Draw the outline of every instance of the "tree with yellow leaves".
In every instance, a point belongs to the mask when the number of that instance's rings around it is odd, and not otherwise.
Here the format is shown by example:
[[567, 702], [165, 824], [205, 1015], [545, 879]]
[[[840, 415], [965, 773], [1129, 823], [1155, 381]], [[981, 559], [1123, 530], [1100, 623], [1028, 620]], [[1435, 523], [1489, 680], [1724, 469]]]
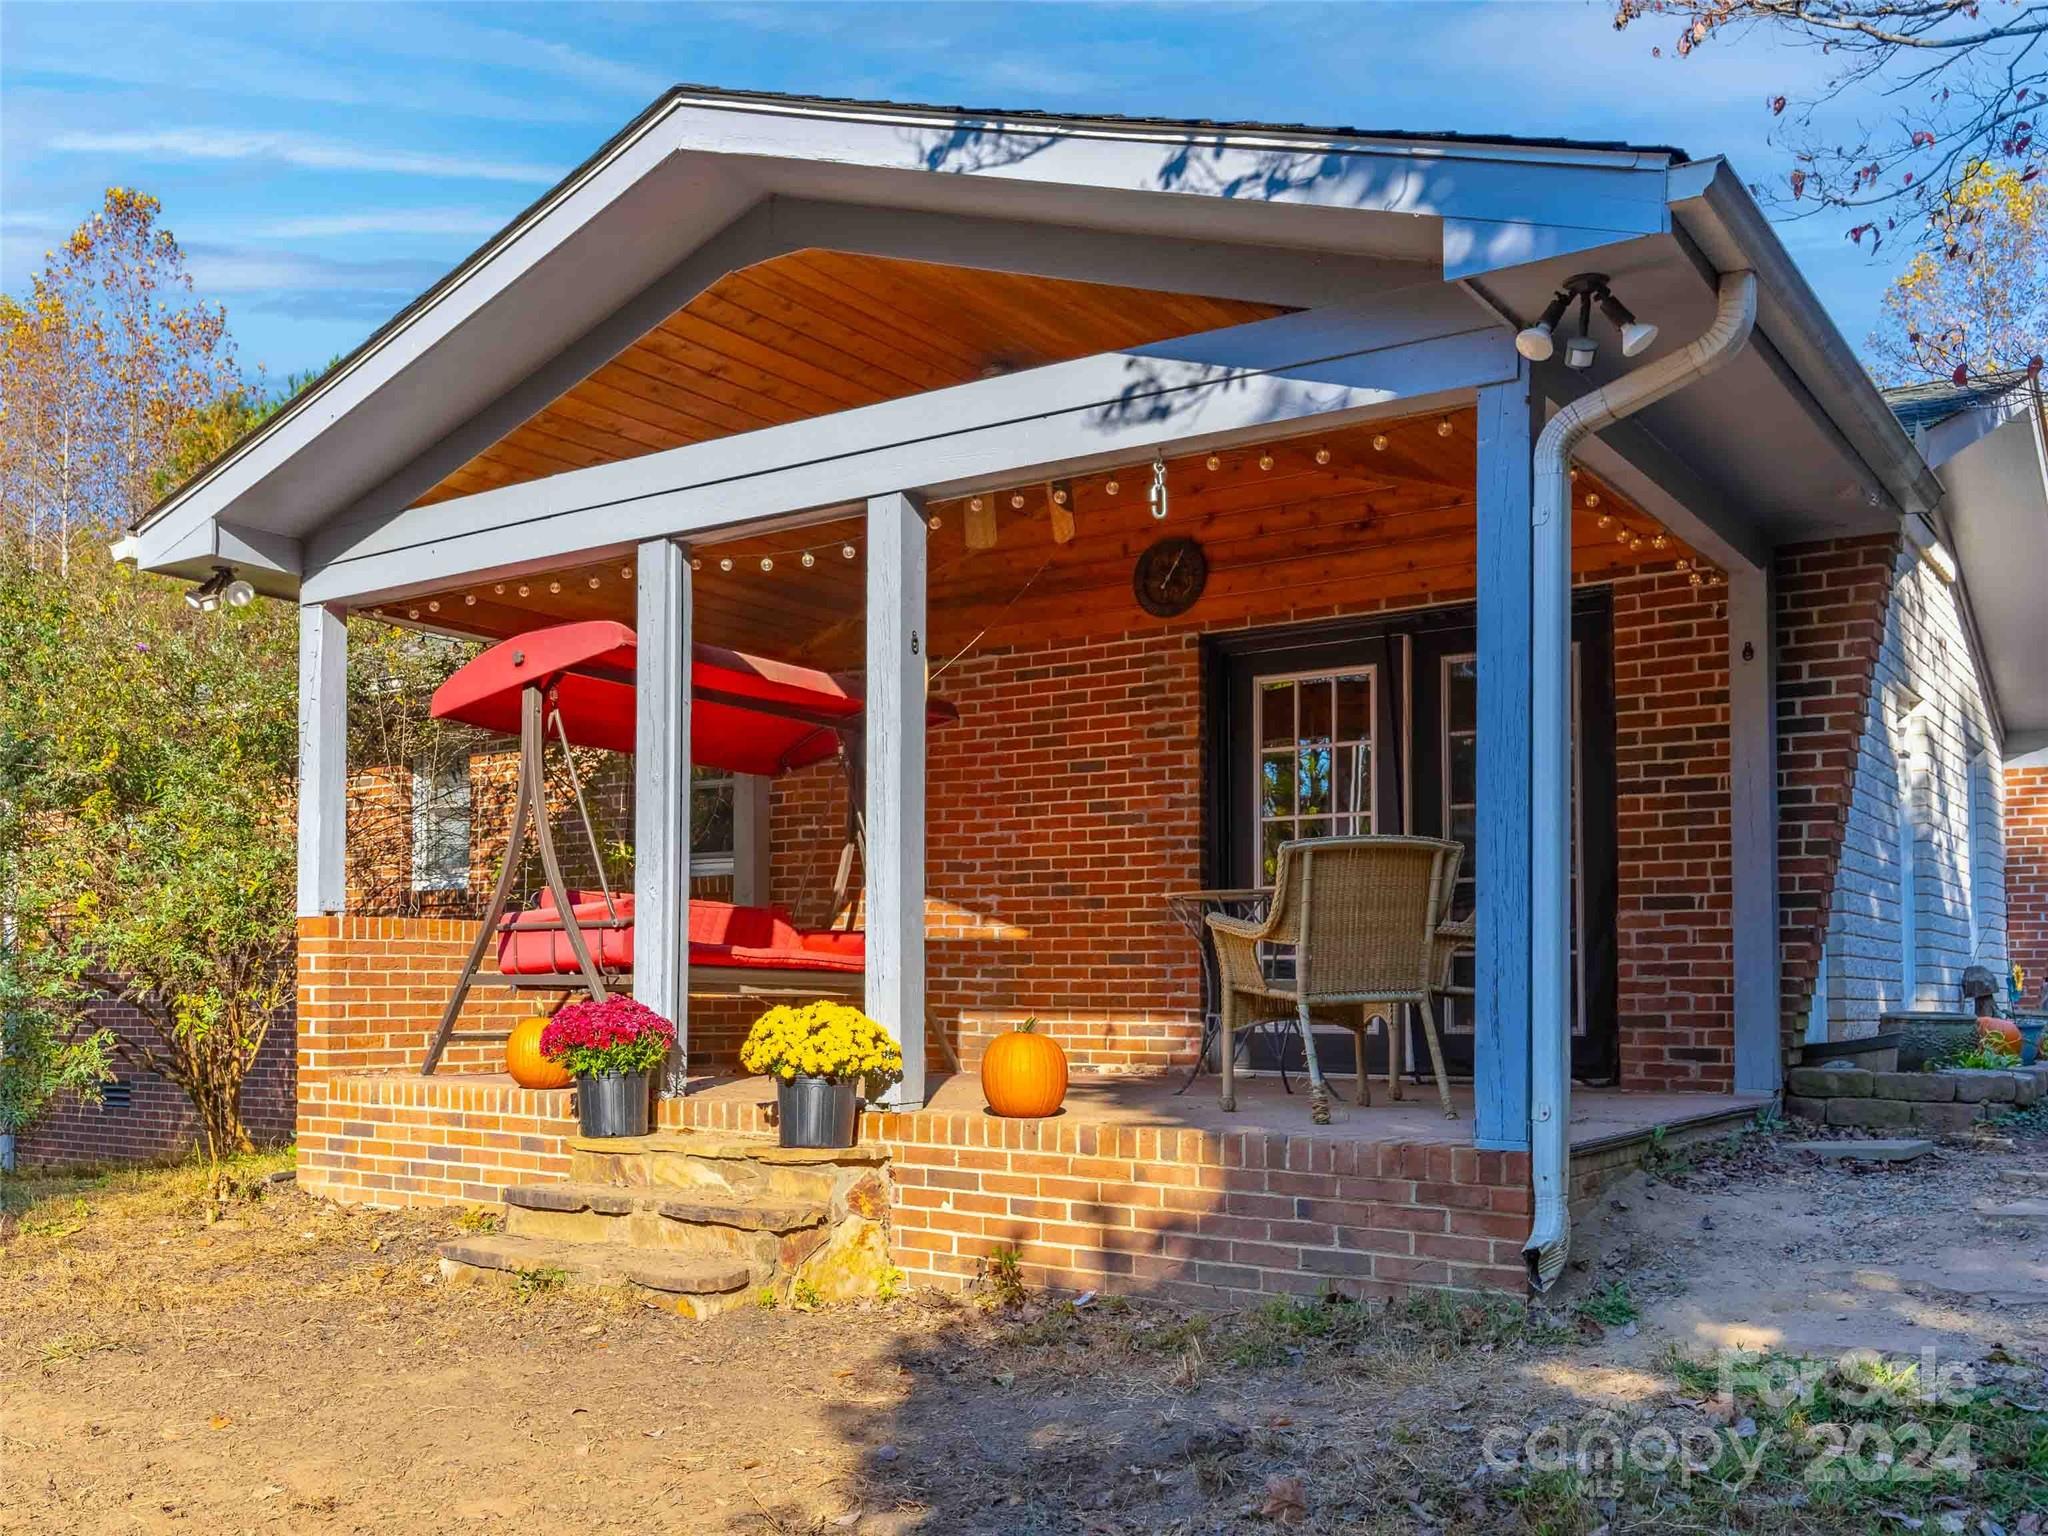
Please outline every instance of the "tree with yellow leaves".
[[1960, 384], [1972, 376], [2038, 366], [2048, 343], [2048, 187], [2011, 170], [1979, 166], [1960, 183], [1952, 201], [1933, 216], [1931, 248], [1920, 249], [1885, 294], [1881, 322], [1870, 346], [1881, 370], [1903, 382], [1949, 376]]
[[0, 521], [23, 537], [31, 559], [67, 569], [76, 533], [107, 536], [143, 514], [162, 490], [162, 471], [188, 442], [191, 426], [230, 398], [254, 399], [237, 372], [223, 309], [198, 300], [180, 246], [161, 222], [159, 200], [131, 188], [109, 188], [102, 206], [52, 252], [24, 298], [0, 294]]

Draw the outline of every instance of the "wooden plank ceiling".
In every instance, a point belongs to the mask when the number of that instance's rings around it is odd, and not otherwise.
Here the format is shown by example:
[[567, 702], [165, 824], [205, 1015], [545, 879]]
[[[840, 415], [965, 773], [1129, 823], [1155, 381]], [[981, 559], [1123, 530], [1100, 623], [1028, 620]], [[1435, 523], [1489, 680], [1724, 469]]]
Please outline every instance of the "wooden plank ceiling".
[[[1473, 418], [1468, 410], [1168, 460], [1169, 516], [1158, 522], [1148, 513], [1149, 464], [1061, 483], [989, 487], [977, 513], [968, 498], [933, 505], [928, 594], [932, 654], [943, 659], [971, 643], [982, 651], [1161, 626], [1134, 601], [1131, 575], [1140, 552], [1161, 537], [1194, 537], [1210, 563], [1207, 589], [1176, 627], [1213, 628], [1469, 599], [1474, 585], [1476, 530]], [[700, 639], [776, 657], [858, 669], [864, 646], [864, 527], [853, 517], [697, 548], [696, 631]], [[632, 567], [612, 561], [426, 595], [384, 611], [393, 619], [494, 638], [584, 617], [633, 621]], [[1638, 571], [1677, 571], [1694, 553], [1610, 488], [1580, 469], [1574, 486], [1573, 569], [1581, 581], [1603, 581]]]
[[420, 497], [422, 504], [1052, 363], [1269, 317], [1283, 311], [1261, 304], [808, 249], [727, 274], [614, 359]]

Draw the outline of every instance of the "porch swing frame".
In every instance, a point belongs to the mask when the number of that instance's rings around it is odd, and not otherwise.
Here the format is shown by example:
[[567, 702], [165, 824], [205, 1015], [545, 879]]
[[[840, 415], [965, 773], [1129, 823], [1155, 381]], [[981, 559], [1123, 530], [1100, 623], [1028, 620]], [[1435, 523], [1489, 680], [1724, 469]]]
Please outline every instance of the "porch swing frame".
[[[459, 1031], [455, 1026], [472, 989], [480, 985], [559, 994], [550, 1014], [578, 990], [600, 1003], [630, 980], [631, 971], [600, 964], [586, 940], [585, 932], [630, 928], [636, 919], [621, 915], [606, 879], [579, 781], [574, 790], [604, 894], [605, 918], [579, 919], [562, 870], [546, 801], [547, 714], [562, 678], [573, 676], [631, 687], [631, 673], [585, 663], [522, 679], [519, 709], [519, 761], [512, 822], [498, 876], [456, 985], [445, 1006], [421, 1068], [421, 1076], [433, 1076], [448, 1046], [460, 1042], [503, 1042], [512, 1031], [501, 1029]], [[833, 922], [844, 912], [847, 932], [853, 931], [853, 903], [847, 900], [854, 858], [865, 860], [861, 762], [865, 723], [861, 716], [830, 716], [773, 700], [739, 696], [710, 688], [693, 688], [692, 701], [724, 705], [833, 732], [848, 784], [848, 823], [835, 884]], [[859, 1000], [865, 993], [865, 970], [693, 965], [688, 970], [690, 992], [710, 996], [837, 996]], [[483, 967], [494, 942], [510, 934], [565, 934], [576, 969], [525, 974], [489, 973]], [[531, 913], [513, 929], [505, 926], [530, 823], [554, 913], [546, 919]], [[566, 725], [561, 726], [564, 749], [572, 748]]]

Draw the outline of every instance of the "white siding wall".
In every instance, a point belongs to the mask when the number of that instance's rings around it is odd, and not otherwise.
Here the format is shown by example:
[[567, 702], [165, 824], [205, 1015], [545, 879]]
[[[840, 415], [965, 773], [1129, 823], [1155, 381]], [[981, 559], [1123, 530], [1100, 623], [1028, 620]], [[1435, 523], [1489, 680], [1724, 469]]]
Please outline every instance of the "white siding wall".
[[[1831, 1039], [1875, 1033], [1880, 1012], [1907, 1007], [1954, 1009], [1961, 1005], [1959, 988], [1964, 967], [1981, 962], [2003, 978], [2006, 957], [2001, 765], [1997, 740], [1978, 680], [1956, 593], [1910, 546], [1902, 552], [1859, 755], [1826, 939], [1825, 1018]], [[1911, 840], [1912, 996], [1907, 993], [1901, 901], [1902, 813], [1908, 818]], [[1972, 949], [1972, 891], [1975, 899], [1975, 945]]]

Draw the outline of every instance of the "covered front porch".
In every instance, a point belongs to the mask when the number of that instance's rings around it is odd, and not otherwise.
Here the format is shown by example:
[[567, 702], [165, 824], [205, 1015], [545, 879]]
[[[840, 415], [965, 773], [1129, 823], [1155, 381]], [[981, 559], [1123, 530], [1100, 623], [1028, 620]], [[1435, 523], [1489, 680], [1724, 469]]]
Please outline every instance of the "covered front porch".
[[[966, 1078], [990, 1035], [1036, 1015], [1092, 1075], [1065, 1121], [977, 1130], [984, 1151], [1028, 1133], [1085, 1162], [1089, 1137], [1178, 1165], [1363, 1177], [1357, 1151], [1503, 1192], [1486, 1244], [1526, 1238], [1530, 1203], [1563, 1213], [1575, 1077], [1641, 1095], [1628, 1123], [1693, 1113], [1664, 1094], [1714, 1094], [1733, 1113], [1776, 1090], [1781, 1060], [1773, 546], [1894, 527], [1884, 440], [1843, 376], [1727, 168], [1616, 148], [1453, 147], [1343, 138], [1313, 152], [1221, 135], [1190, 178], [1185, 127], [1017, 129], [948, 115], [675, 94], [141, 529], [142, 564], [193, 576], [226, 562], [301, 607], [301, 1142], [342, 1193], [431, 1199], [483, 1183], [487, 1146], [546, 1165], [559, 1107], [495, 1082], [491, 1042], [458, 1045], [438, 1078], [414, 1078], [468, 936], [460, 925], [349, 909], [346, 672], [350, 614], [488, 640], [582, 618], [632, 631], [631, 871], [635, 995], [679, 1023], [693, 1073], [726, 1070], [760, 998], [692, 967], [690, 896], [714, 893], [827, 925], [855, 891], [866, 1010], [902, 1038], [909, 1072], [873, 1133], [947, 1149]], [[1446, 836], [1465, 847], [1470, 997], [1448, 1022], [1460, 1117], [1380, 1103], [1319, 1134], [1263, 1081], [1230, 1131], [1204, 1084], [1159, 1112], [1205, 1116], [1200, 1129], [1144, 1121], [1201, 1041], [1206, 1000], [1188, 893], [1263, 885], [1285, 840], [1399, 831]], [[856, 788], [832, 765], [708, 782], [691, 761], [694, 645], [830, 670], [863, 698]], [[1618, 293], [1662, 329], [1571, 369], [1517, 331], [1575, 279]], [[754, 1120], [740, 1087], [666, 1101], [669, 1124]], [[1440, 1258], [1496, 1284], [1513, 1266], [1489, 1247]], [[1033, 1194], [954, 1187], [1025, 1219]], [[849, 823], [863, 852], [853, 886], [835, 878]], [[500, 994], [466, 1011], [480, 1027], [525, 1005]], [[731, 827], [714, 872], [697, 829]], [[1632, 378], [1659, 386], [1616, 422]], [[925, 700], [942, 693], [958, 717], [934, 727]]]

